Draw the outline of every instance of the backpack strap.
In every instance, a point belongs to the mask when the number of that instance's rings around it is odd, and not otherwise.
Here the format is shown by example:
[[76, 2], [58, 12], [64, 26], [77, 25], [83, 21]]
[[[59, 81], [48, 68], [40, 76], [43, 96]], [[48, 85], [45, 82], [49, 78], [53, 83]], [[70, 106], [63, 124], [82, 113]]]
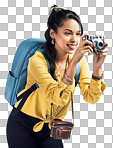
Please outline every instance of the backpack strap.
[[[17, 115], [21, 109], [27, 99], [31, 93], [37, 89], [38, 87], [39, 89], [39, 85], [36, 83], [33, 85], [26, 91], [18, 97], [17, 96], [17, 101], [19, 101], [21, 99], [22, 99], [21, 101], [16, 109], [14, 113], [14, 115]], [[24, 98], [23, 100], [22, 97], [23, 98]]]

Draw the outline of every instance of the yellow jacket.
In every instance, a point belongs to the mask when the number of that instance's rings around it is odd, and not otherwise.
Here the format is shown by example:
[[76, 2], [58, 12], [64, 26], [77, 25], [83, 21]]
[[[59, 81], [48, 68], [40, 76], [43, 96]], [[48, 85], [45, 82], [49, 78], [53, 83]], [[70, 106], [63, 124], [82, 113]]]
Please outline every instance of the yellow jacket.
[[[65, 116], [68, 111], [71, 101], [71, 92], [74, 93], [75, 87], [75, 79], [72, 85], [64, 84], [60, 78], [60, 73], [56, 64], [56, 68], [55, 73], [57, 80], [57, 81], [53, 79], [48, 71], [48, 66], [45, 59], [43, 55], [40, 51], [36, 51], [36, 52], [29, 60], [28, 68], [27, 83], [25, 89], [18, 94], [18, 96], [28, 89], [29, 88], [34, 84], [37, 83], [40, 87], [37, 89], [30, 95], [25, 103], [22, 108], [21, 111], [31, 116], [41, 119], [42, 121], [36, 124], [33, 128], [34, 131], [37, 132], [41, 130], [44, 124], [44, 123], [48, 123], [50, 129], [50, 117], [51, 103], [53, 103], [53, 110], [54, 116], [53, 114], [53, 119], [64, 119]], [[80, 74], [79, 84], [80, 90], [82, 94], [85, 101], [89, 103], [94, 104], [98, 101], [102, 94], [105, 88], [105, 83], [101, 81], [103, 80], [96, 81], [91, 78], [90, 77], [90, 72], [88, 64], [85, 58], [84, 56], [79, 62], [80, 66], [81, 73]], [[20, 100], [15, 104], [15, 108], [16, 108], [21, 100]], [[69, 62], [71, 61], [72, 55], [69, 55]], [[60, 94], [63, 90], [62, 96], [60, 96]], [[67, 65], [68, 67], [68, 62]]]

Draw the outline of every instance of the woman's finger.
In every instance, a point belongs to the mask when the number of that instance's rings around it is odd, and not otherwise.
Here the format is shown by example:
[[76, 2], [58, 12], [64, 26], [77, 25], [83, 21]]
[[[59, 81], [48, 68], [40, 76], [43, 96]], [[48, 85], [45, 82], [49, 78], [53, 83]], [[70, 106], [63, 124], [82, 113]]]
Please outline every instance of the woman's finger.
[[84, 42], [83, 41], [83, 37], [84, 39], [85, 35], [88, 35], [88, 33], [84, 33], [81, 37], [80, 39], [80, 43]]
[[81, 46], [84, 46], [91, 45], [89, 46], [93, 47], [93, 45], [91, 41], [85, 40], [86, 41], [82, 42]]
[[107, 53], [104, 53], [100, 55], [100, 57], [104, 57], [107, 56]]
[[105, 43], [104, 46], [104, 48], [107, 48], [108, 47], [108, 43]]
[[100, 52], [100, 54], [105, 53], [109, 52], [108, 51], [108, 48], [106, 48]]
[[89, 49], [92, 54], [93, 52], [93, 48], [92, 50], [91, 46], [87, 45], [88, 46], [84, 46], [84, 49]]

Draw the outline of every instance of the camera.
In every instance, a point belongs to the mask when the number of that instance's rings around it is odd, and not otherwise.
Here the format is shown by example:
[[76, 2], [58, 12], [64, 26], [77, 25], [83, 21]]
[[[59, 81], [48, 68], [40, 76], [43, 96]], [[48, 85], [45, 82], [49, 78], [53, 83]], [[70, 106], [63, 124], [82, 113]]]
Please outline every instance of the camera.
[[[104, 36], [100, 35], [85, 35], [83, 39], [83, 41], [87, 40], [91, 42], [92, 42], [93, 46], [92, 48], [94, 52], [97, 51], [102, 51], [104, 48]], [[86, 43], [86, 45], [87, 45], [87, 44]]]

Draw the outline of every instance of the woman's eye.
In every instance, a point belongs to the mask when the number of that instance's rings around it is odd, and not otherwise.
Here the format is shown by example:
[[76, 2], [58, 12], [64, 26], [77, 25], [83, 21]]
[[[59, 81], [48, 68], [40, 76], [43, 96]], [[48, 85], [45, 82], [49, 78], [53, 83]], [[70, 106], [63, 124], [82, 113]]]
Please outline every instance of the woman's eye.
[[75, 34], [78, 36], [80, 36], [80, 33]]
[[72, 33], [65, 33], [66, 35], [70, 35]]

